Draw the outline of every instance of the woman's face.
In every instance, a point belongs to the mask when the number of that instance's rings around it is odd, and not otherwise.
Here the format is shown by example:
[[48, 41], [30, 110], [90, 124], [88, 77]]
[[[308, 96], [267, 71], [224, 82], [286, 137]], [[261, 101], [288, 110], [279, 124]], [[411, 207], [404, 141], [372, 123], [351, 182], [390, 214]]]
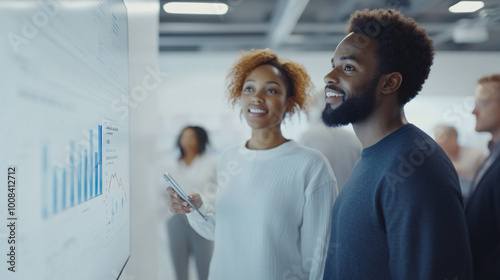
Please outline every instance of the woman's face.
[[184, 151], [184, 153], [193, 153], [198, 154], [198, 141], [196, 133], [193, 129], [190, 128], [186, 128], [181, 134], [180, 141], [180, 145]]
[[257, 67], [247, 76], [243, 86], [240, 98], [240, 103], [242, 107], [242, 112], [249, 126], [254, 129], [262, 129], [279, 127], [282, 119], [288, 107], [287, 92], [285, 81], [278, 69], [271, 65], [262, 65]]

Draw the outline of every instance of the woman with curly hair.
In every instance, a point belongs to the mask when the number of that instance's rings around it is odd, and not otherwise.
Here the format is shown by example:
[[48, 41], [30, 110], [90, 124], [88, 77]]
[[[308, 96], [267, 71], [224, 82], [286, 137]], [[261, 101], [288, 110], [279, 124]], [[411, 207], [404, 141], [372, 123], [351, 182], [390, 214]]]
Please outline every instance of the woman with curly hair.
[[217, 198], [215, 206], [203, 202], [198, 194], [191, 194], [190, 199], [208, 221], [195, 212], [170, 188], [170, 208], [173, 213], [187, 213], [189, 222], [196, 231], [206, 238], [214, 241], [214, 250], [208, 279], [318, 279], [322, 278], [327, 249], [332, 205], [337, 195], [337, 184], [334, 174], [325, 157], [317, 151], [305, 147], [283, 136], [281, 126], [283, 118], [305, 109], [308, 97], [314, 91], [308, 74], [300, 64], [280, 59], [270, 49], [246, 51], [229, 72], [228, 79], [228, 96], [231, 104], [241, 106], [241, 113], [252, 130], [251, 138], [244, 143], [226, 149], [220, 156], [217, 170], [218, 176]]

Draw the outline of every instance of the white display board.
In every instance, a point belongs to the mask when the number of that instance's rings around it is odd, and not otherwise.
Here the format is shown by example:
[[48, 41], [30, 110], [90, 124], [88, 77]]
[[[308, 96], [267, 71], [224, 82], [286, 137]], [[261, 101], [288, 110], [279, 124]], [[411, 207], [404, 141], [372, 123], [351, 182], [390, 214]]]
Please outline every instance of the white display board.
[[122, 0], [88, 0], [84, 1], [66, 0], [0, 0], [0, 150], [0, 279], [95, 280], [117, 279], [130, 255], [129, 119], [127, 101], [129, 97], [128, 40], [127, 10]]

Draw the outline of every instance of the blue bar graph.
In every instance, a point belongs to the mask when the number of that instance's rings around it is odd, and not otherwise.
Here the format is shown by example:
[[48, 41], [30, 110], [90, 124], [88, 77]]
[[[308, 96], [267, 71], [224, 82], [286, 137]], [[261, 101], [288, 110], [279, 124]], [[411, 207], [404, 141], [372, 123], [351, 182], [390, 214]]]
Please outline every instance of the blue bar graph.
[[102, 194], [102, 155], [103, 155], [102, 150], [102, 127], [100, 124], [98, 127], [98, 146], [99, 152], [98, 150], [99, 156], [99, 194]]
[[62, 173], [62, 198], [61, 196], [62, 204], [62, 210], [66, 209], [66, 175], [66, 169], [64, 168], [61, 169]]
[[[57, 160], [55, 156], [51, 156], [50, 152], [54, 152], [52, 146], [49, 150], [49, 144], [42, 145], [41, 158], [41, 164], [42, 174], [41, 178], [42, 204], [41, 215], [45, 219], [62, 211], [78, 205], [98, 196], [103, 193], [102, 185], [103, 181], [102, 172], [103, 147], [102, 140], [102, 126], [98, 125], [96, 134], [91, 128], [88, 133], [88, 144], [79, 144], [76, 151], [75, 140], [69, 141], [67, 148], [68, 155], [66, 158], [67, 162], [64, 166], [62, 159]], [[94, 153], [94, 140], [96, 146], [96, 150]], [[97, 135], [97, 139], [93, 138]]]
[[89, 130], [89, 161], [89, 170], [90, 174], [88, 175], [89, 177], [89, 184], [90, 196], [88, 197], [92, 197], [94, 196], [93, 183], [93, 179], [92, 181], [93, 175], [93, 170], [94, 172], [93, 163], [93, 157], [94, 159], [93, 152], [93, 130]]
[[86, 201], [88, 198], [88, 167], [88, 159], [87, 150], [84, 150], [84, 186], [84, 200]]
[[95, 161], [94, 159], [95, 164], [95, 168], [94, 166], [95, 172], [94, 171], [95, 177], [95, 182], [94, 187], [95, 189], [94, 194], [96, 195], [100, 194], [98, 192], [98, 180], [99, 178], [97, 170], [98, 172], [98, 154], [97, 152], [93, 155], [95, 155]]
[[71, 141], [70, 144], [70, 168], [71, 172], [70, 179], [70, 205], [72, 208], [75, 204], [75, 178], [75, 160], [74, 155], [75, 157], [74, 141]]
[[78, 174], [78, 187], [77, 191], [78, 195], [78, 203], [81, 203], [82, 201], [82, 180], [83, 174], [82, 155], [82, 147], [80, 144], [78, 152], [79, 163]]
[[42, 201], [42, 217], [45, 218], [48, 216], [48, 205], [47, 201], [48, 193], [48, 185], [47, 187], [48, 181], [48, 148], [45, 144], [42, 148]]
[[57, 207], [57, 200], [58, 194], [57, 189], [58, 191], [57, 184], [57, 167], [53, 167], [53, 179], [54, 177], [53, 184], [53, 200], [52, 198], [53, 204], [53, 213], [57, 213], [58, 208]]

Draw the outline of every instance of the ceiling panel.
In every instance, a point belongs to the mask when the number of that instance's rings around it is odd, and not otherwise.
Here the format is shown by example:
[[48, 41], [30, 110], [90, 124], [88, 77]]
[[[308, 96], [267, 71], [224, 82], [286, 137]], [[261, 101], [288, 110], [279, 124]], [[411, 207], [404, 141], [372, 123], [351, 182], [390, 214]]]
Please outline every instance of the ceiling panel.
[[[464, 14], [449, 13], [448, 8], [459, 1], [433, 0], [280, 0], [219, 0], [219, 2], [228, 4], [229, 8], [227, 15], [180, 15], [168, 14], [160, 10], [160, 22], [159, 47], [160, 51], [172, 51], [235, 50], [270, 47], [275, 49], [306, 50], [332, 50], [345, 35], [344, 31], [351, 13], [364, 8], [394, 8], [413, 18], [424, 27], [434, 41], [436, 50], [475, 51], [500, 51], [500, 0], [484, 0], [485, 6], [477, 12]], [[214, 0], [197, 0], [196, 2], [214, 3]], [[161, 5], [172, 1], [160, 0]]]

